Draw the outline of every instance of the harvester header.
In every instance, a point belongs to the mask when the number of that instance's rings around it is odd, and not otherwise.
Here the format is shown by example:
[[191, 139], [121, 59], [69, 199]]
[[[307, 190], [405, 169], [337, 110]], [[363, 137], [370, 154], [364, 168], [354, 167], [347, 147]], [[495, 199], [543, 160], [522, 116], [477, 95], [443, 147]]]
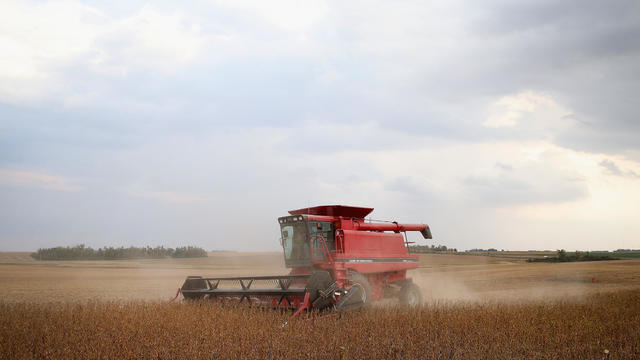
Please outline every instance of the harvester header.
[[[182, 288], [183, 296], [188, 299], [208, 298], [213, 299], [233, 299], [277, 307], [287, 307], [296, 309], [296, 314], [305, 309], [332, 309], [340, 311], [348, 308], [365, 306], [376, 300], [388, 297], [397, 297], [404, 303], [415, 305], [421, 301], [420, 289], [407, 277], [407, 271], [418, 267], [419, 256], [408, 252], [409, 240], [402, 234], [408, 231], [419, 231], [426, 240], [432, 238], [429, 226], [425, 224], [405, 224], [394, 222], [368, 221], [364, 218], [372, 212], [373, 208], [338, 205], [324, 205], [288, 211], [290, 215], [278, 218], [281, 234], [280, 240], [283, 250], [286, 267], [291, 269], [288, 275], [230, 278], [216, 278], [188, 277]], [[255, 283], [267, 282], [267, 288], [257, 288]], [[232, 287], [222, 287], [228, 284]]]

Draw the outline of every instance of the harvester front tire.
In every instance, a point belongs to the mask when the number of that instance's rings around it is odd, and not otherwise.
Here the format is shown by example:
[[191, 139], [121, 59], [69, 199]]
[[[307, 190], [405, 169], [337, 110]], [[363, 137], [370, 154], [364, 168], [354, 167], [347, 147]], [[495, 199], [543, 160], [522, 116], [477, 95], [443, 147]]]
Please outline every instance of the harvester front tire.
[[372, 294], [371, 286], [367, 278], [363, 275], [357, 272], [349, 272], [349, 279], [351, 283], [351, 287], [354, 288], [359, 286], [362, 290], [362, 303], [361, 308], [365, 308], [371, 305], [372, 301], [373, 301]]
[[[188, 276], [181, 288], [181, 290], [193, 290], [206, 289], [207, 285], [204, 279], [200, 276]], [[182, 294], [186, 300], [195, 300], [204, 298], [205, 294], [188, 294], [183, 291]]]
[[419, 305], [422, 301], [422, 297], [420, 289], [417, 285], [412, 282], [408, 282], [402, 286], [400, 294], [400, 299], [401, 303], [410, 306], [414, 307]]
[[309, 301], [313, 304], [315, 308], [320, 310], [328, 307], [333, 304], [334, 298], [330, 297], [316, 301], [319, 297], [319, 293], [330, 287], [333, 282], [332, 278], [328, 271], [321, 270], [313, 272], [306, 285], [306, 290], [310, 295]]

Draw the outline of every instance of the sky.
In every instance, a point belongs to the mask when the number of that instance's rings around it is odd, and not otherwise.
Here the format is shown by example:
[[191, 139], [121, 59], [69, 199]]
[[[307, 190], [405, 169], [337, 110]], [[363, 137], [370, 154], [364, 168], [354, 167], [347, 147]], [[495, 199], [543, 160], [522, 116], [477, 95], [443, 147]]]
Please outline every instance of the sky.
[[228, 1], [5, 1], [0, 2], [0, 251], [27, 251], [56, 246], [200, 246], [208, 250], [278, 251], [278, 218], [291, 210], [315, 205], [338, 204], [374, 207], [371, 219], [430, 224], [433, 240], [410, 235], [420, 245], [442, 244], [452, 248], [606, 250], [640, 247], [640, 3], [636, 1], [549, 0], [495, 1]]

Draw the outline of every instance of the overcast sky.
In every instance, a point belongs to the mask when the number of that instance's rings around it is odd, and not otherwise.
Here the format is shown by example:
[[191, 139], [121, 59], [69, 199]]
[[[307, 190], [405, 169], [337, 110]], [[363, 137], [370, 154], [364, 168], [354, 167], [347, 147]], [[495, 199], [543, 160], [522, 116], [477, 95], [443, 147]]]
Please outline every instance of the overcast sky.
[[208, 250], [278, 250], [278, 218], [291, 209], [324, 204], [343, 204], [374, 207], [373, 219], [430, 223], [434, 240], [418, 240], [419, 244], [442, 244], [460, 249], [483, 248], [596, 250], [640, 247], [640, 3], [636, 1], [356, 1], [118, 1], [5, 1], [0, 2], [0, 250], [13, 251], [83, 243], [90, 246], [199, 245]]

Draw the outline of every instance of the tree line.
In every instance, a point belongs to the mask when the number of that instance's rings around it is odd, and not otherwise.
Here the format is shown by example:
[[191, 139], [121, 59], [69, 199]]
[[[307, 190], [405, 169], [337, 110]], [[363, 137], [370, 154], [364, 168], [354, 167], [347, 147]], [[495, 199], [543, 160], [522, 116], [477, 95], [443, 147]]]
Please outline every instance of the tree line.
[[448, 252], [457, 252], [457, 248], [448, 248], [447, 246], [443, 245], [436, 245], [438, 246], [432, 245], [410, 245], [409, 248], [409, 252], [412, 253], [425, 253]]
[[589, 261], [615, 260], [619, 259], [606, 254], [599, 253], [595, 253], [575, 251], [574, 253], [568, 253], [563, 249], [557, 251], [557, 256], [552, 256], [540, 258], [530, 258], [526, 260], [529, 262], [566, 262]]
[[141, 259], [178, 258], [186, 258], [207, 257], [207, 252], [202, 248], [193, 246], [177, 247], [176, 249], [159, 246], [153, 248], [149, 246], [145, 247], [121, 247], [117, 248], [111, 247], [106, 247], [95, 249], [83, 245], [79, 245], [71, 247], [64, 247], [42, 248], [31, 254], [31, 257], [37, 260], [108, 260]]

